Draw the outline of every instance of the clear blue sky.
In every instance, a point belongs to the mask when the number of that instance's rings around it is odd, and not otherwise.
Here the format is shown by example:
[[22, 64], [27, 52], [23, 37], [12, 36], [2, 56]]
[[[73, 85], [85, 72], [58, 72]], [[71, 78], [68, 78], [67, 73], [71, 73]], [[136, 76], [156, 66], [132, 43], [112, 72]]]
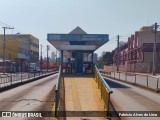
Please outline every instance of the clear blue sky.
[[[23, 34], [31, 34], [39, 39], [41, 45], [42, 43], [45, 49], [47, 44], [49, 44], [46, 39], [47, 37], [47, 33], [69, 33], [73, 29], [78, 26], [79, 26], [88, 33], [93, 34], [109, 34], [111, 40], [106, 44], [98, 50], [96, 52], [100, 55], [104, 51], [109, 51], [113, 50], [116, 46], [116, 37], [118, 34], [125, 37], [121, 37], [119, 40], [126, 41], [128, 36], [132, 34], [143, 26], [150, 25], [154, 24], [156, 22], [160, 23], [160, 0], [0, 0], [0, 21], [5, 23], [11, 26], [15, 27], [15, 29], [12, 33], [19, 32]], [[3, 34], [2, 27], [0, 30], [0, 34]], [[7, 33], [11, 33], [12, 30], [7, 30]], [[0, 23], [0, 27], [5, 26], [1, 23]]]

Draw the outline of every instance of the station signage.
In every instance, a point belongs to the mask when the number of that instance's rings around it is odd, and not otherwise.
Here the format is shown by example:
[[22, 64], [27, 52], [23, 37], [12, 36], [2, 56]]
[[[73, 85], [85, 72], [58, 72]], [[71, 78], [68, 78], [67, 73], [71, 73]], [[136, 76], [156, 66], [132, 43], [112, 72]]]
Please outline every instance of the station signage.
[[109, 35], [107, 34], [48, 34], [47, 37], [48, 40], [54, 40], [69, 41], [103, 41], [107, 42], [109, 39]]

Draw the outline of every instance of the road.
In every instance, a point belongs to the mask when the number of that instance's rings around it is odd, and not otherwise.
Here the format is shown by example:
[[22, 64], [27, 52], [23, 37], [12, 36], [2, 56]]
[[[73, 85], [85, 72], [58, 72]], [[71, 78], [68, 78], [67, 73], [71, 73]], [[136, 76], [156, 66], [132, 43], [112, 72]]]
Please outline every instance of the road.
[[[26, 84], [4, 92], [0, 93], [0, 111], [51, 111], [51, 107], [53, 103], [54, 99], [54, 86], [56, 82], [57, 74], [56, 74], [49, 76], [39, 80]], [[42, 120], [44, 119], [49, 120], [49, 116], [45, 118], [7, 118], [0, 118], [2, 120], [14, 120], [12, 119], [19, 120], [31, 120], [33, 119]]]
[[[113, 94], [111, 94], [111, 99], [112, 103], [117, 111], [160, 111], [160, 95], [159, 93], [155, 93], [151, 91], [134, 86], [126, 83], [124, 83], [110, 79], [106, 78], [104, 79], [107, 79], [107, 82], [112, 89], [113, 90]], [[122, 120], [159, 120], [160, 118], [158, 117], [122, 117]]]

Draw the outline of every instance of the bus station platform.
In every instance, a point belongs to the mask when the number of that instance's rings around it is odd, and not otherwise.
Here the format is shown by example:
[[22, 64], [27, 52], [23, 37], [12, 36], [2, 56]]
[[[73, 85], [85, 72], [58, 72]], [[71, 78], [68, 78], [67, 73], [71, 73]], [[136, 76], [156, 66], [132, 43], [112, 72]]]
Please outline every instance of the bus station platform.
[[66, 111], [104, 111], [104, 104], [102, 98], [101, 100], [100, 90], [99, 90], [95, 80], [94, 79], [93, 75], [80, 76], [76, 75], [71, 75], [73, 76], [68, 76], [64, 77], [65, 93], [66, 98], [65, 99], [65, 105]]
[[[109, 111], [110, 95], [113, 92], [103, 78], [97, 67], [95, 65], [96, 61], [94, 58], [95, 54], [94, 53], [97, 49], [109, 41], [109, 35], [107, 34], [88, 34], [78, 26], [68, 34], [51, 33], [47, 34], [47, 39], [60, 53], [60, 63], [59, 72], [56, 84], [55, 91], [55, 115], [57, 118], [60, 117], [63, 119], [70, 119], [91, 120], [92, 115], [97, 115], [92, 118], [94, 120], [104, 119], [105, 116], [107, 111]], [[90, 112], [88, 113], [95, 112], [87, 118], [86, 112]], [[101, 115], [102, 111], [104, 113], [104, 117], [100, 117], [99, 112]], [[75, 115], [75, 113], [82, 113], [86, 115]], [[69, 113], [69, 115], [66, 114]]]
[[[107, 115], [106, 117], [102, 117], [101, 114], [104, 110], [105, 112], [105, 105], [104, 101], [101, 96], [101, 92], [98, 88], [97, 82], [96, 82], [94, 74], [86, 75], [88, 74], [81, 76], [83, 75], [78, 75], [75, 74], [71, 75], [63, 75], [63, 80], [64, 84], [63, 89], [64, 87], [64, 97], [61, 105], [63, 104], [64, 107], [59, 109], [62, 111], [66, 112], [65, 120], [105, 120], [107, 119]], [[84, 111], [84, 113], [86, 112], [88, 113], [88, 117], [87, 117], [83, 115], [81, 117], [81, 115]], [[53, 117], [49, 120], [57, 120], [57, 118], [53, 118]], [[55, 107], [54, 108], [53, 106], [52, 111], [55, 111]], [[61, 117], [61, 119], [64, 119], [64, 117]], [[96, 116], [95, 114], [96, 111]]]

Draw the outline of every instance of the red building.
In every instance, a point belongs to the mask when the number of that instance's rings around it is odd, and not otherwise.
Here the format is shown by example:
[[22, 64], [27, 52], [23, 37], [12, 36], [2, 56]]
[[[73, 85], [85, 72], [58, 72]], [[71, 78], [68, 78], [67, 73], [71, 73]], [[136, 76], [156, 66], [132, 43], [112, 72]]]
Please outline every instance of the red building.
[[[152, 72], [153, 64], [153, 49], [155, 37], [155, 33], [152, 26], [146, 26], [148, 27], [143, 27], [139, 30], [141, 31], [136, 31], [134, 34], [129, 37], [128, 38], [128, 42], [123, 45], [119, 48], [119, 54], [117, 48], [115, 49], [114, 62], [114, 63], [117, 67], [118, 63], [118, 54], [119, 56], [119, 70], [125, 71], [140, 72]], [[160, 31], [157, 31], [156, 42], [156, 52], [155, 56], [156, 66], [156, 72], [160, 72]]]

